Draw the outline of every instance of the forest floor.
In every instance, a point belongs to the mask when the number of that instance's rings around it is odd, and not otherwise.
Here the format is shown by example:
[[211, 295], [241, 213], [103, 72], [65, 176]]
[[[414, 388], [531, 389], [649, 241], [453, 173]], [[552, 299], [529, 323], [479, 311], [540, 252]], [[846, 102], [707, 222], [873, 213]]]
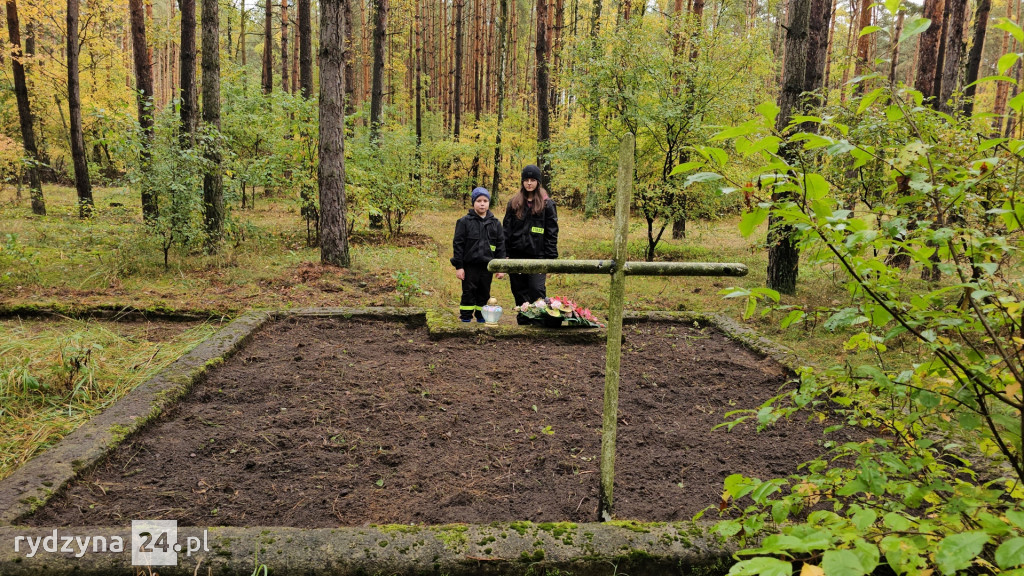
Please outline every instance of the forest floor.
[[[378, 523], [424, 524], [523, 520], [584, 522], [597, 520], [604, 346], [534, 338], [499, 340], [484, 336], [430, 340], [425, 328], [380, 321], [287, 319], [263, 329], [246, 348], [216, 370], [187, 397], [29, 520], [34, 525], [110, 525], [141, 517], [174, 519], [183, 525], [210, 525], [324, 527]], [[764, 478], [794, 474], [799, 464], [824, 453], [823, 442], [848, 440], [852, 430], [823, 434], [830, 422], [795, 418], [757, 434], [755, 421], [715, 429], [734, 410], [755, 408], [784, 388], [791, 375], [774, 361], [760, 357], [711, 328], [658, 322], [626, 325], [616, 467], [616, 517], [652, 521], [686, 521], [705, 508], [719, 509], [725, 476], [737, 473]]]

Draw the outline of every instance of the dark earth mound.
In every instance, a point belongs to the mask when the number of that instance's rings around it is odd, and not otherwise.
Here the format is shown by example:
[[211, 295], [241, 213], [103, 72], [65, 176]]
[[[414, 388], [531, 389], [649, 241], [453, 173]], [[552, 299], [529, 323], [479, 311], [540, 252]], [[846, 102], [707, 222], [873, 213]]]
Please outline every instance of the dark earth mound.
[[[497, 340], [485, 335], [431, 341], [425, 328], [382, 321], [296, 318], [280, 321], [259, 332], [245, 349], [217, 369], [186, 398], [27, 521], [31, 525], [112, 525], [135, 519], [173, 519], [184, 525], [328, 527], [372, 523], [482, 523], [514, 520], [587, 522], [597, 520], [599, 448], [604, 377], [604, 346], [535, 338]], [[822, 453], [824, 423], [784, 422], [758, 435], [752, 423], [712, 430], [729, 411], [756, 407], [784, 387], [792, 374], [711, 329], [652, 321], [624, 327], [615, 496], [616, 517], [649, 521], [679, 521], [720, 502], [723, 478], [735, 472], [767, 479], [794, 473], [799, 464]]]

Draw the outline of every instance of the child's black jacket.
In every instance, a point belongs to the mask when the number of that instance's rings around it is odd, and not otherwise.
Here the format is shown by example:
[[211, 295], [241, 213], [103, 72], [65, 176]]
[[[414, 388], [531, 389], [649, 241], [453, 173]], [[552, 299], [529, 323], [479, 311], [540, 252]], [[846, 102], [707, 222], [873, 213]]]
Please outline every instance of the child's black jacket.
[[456, 269], [461, 269], [467, 266], [485, 266], [494, 258], [506, 258], [504, 236], [501, 224], [489, 210], [484, 218], [478, 217], [473, 210], [469, 210], [467, 214], [457, 221], [453, 241], [453, 256], [450, 261]]
[[528, 207], [524, 207], [524, 214], [522, 220], [518, 217], [510, 202], [506, 209], [503, 224], [506, 241], [506, 248], [511, 258], [526, 258], [557, 259], [558, 219], [554, 201], [544, 198], [544, 209], [538, 214], [534, 214]]

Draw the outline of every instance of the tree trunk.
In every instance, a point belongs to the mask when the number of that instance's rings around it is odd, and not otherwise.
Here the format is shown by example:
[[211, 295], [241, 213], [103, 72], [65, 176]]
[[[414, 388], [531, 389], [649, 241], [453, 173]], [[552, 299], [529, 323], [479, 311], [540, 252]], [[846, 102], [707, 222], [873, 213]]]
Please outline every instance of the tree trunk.
[[[1009, 88], [1009, 82], [1005, 81], [998, 81], [995, 99], [993, 106], [994, 117], [992, 127], [995, 135], [1001, 134], [1006, 110]], [[1008, 31], [1004, 31], [1002, 35], [1002, 40], [999, 54], [1003, 54], [1007, 53], [1010, 35]], [[1006, 19], [1012, 18], [1012, 2], [1007, 1]]]
[[[350, 261], [346, 223], [344, 144], [344, 34], [345, 26], [342, 0], [321, 0], [322, 20], [319, 56], [321, 75], [319, 107], [319, 177], [321, 248], [321, 262], [348, 268]], [[379, 12], [383, 5], [386, 12], [386, 0], [377, 0]]]
[[383, 89], [384, 57], [389, 5], [389, 0], [372, 0], [374, 12], [373, 45], [372, 44], [373, 57], [370, 118], [370, 140], [374, 145], [378, 144], [381, 126], [383, 107]]
[[[507, 41], [506, 43], [508, 24], [509, 0], [499, 0], [499, 14], [497, 34], [497, 47], [496, 47], [498, 62], [495, 68], [495, 84], [497, 88], [497, 120], [494, 155], [494, 171], [492, 179], [492, 197], [496, 197], [499, 192], [501, 169], [502, 145], [502, 135], [504, 116], [507, 58]], [[595, 0], [598, 4], [601, 0]]]
[[[136, 80], [138, 120], [142, 133], [142, 139], [140, 155], [141, 164], [144, 175], [149, 171], [154, 124], [152, 64], [146, 38], [145, 14], [142, 0], [129, 0], [130, 20], [132, 37], [134, 69]], [[144, 177], [141, 180], [141, 199], [143, 219], [148, 222], [155, 220], [158, 215], [158, 195], [152, 188], [148, 178]]]
[[536, 61], [536, 89], [538, 132], [538, 152], [537, 165], [541, 169], [542, 177], [541, 186], [547, 189], [549, 184], [550, 174], [550, 118], [549, 87], [548, 47], [547, 36], [547, 0], [537, 0], [537, 20], [535, 45]]
[[298, 0], [299, 34], [299, 61], [300, 91], [303, 97], [309, 99], [312, 95], [313, 86], [311, 40], [311, 13], [310, 0]]
[[298, 93], [299, 79], [299, 55], [300, 31], [297, 21], [293, 27], [294, 31], [291, 52], [291, 81], [290, 92], [294, 94]]
[[943, 19], [945, 0], [924, 0], [924, 17], [931, 19], [931, 24], [925, 32], [918, 36], [917, 65], [917, 72], [914, 84], [915, 89], [922, 93], [928, 104], [934, 106], [935, 89], [939, 50], [943, 25]]
[[195, 9], [195, 0], [179, 0], [181, 10], [180, 14], [181, 24], [180, 65], [180, 101], [181, 144], [183, 148], [191, 148], [195, 143], [195, 135], [198, 124], [198, 115], [197, 90], [195, 76], [196, 67], [195, 62], [196, 57], [195, 30], [196, 26]]
[[463, 18], [464, 0], [455, 0], [455, 21], [453, 87], [453, 140], [459, 141], [461, 130], [463, 53]]
[[[890, 62], [889, 86], [894, 89], [896, 85], [896, 74], [899, 57], [900, 44], [893, 41]], [[897, 16], [896, 26], [894, 36], [895, 38], [899, 38], [902, 33], [904, 25], [906, 11], [901, 9]]]
[[272, 4], [271, 0], [264, 0], [264, 29], [263, 33], [264, 41], [262, 56], [262, 63], [261, 84], [263, 93], [268, 95], [272, 93], [273, 79], [273, 47], [272, 24], [273, 19]]
[[288, 31], [289, 26], [288, 11], [288, 0], [281, 0], [281, 82], [282, 92], [289, 93], [289, 76]]
[[79, 0], [68, 0], [66, 13], [68, 93], [70, 132], [70, 139], [80, 217], [84, 218], [92, 215], [94, 205], [88, 169], [82, 124], [79, 76], [79, 54], [80, 49], [79, 26]]
[[[203, 105], [202, 116], [207, 129], [214, 129], [219, 133], [220, 125], [220, 90], [219, 7], [218, 0], [202, 0], [202, 91]], [[224, 217], [223, 178], [221, 170], [221, 156], [219, 139], [211, 139], [204, 152], [205, 157], [209, 163], [208, 171], [204, 174], [203, 194], [204, 214], [208, 251], [215, 252], [222, 237]]]
[[[778, 102], [780, 112], [777, 117], [776, 128], [781, 132], [786, 128], [792, 115], [802, 113], [800, 98], [805, 88], [811, 0], [790, 0], [789, 7], [790, 17], [786, 35], [782, 90]], [[799, 251], [792, 227], [782, 225], [777, 217], [773, 215], [769, 218], [767, 287], [785, 294], [795, 294], [799, 265]], [[788, 199], [780, 194], [773, 194], [773, 201], [782, 202]], [[784, 149], [783, 155], [792, 155]]]
[[[869, 64], [870, 54], [870, 35], [858, 36], [854, 75], [856, 77], [863, 76], [867, 72]], [[858, 30], [862, 30], [871, 25], [872, 12], [871, 7], [872, 3], [871, 0], [861, 0]], [[854, 88], [854, 95], [860, 95], [864, 93], [867, 80], [860, 80]]]
[[808, 27], [808, 35], [807, 56], [804, 81], [804, 92], [813, 92], [822, 89], [824, 85], [824, 73], [827, 56], [828, 40], [831, 6], [831, 0], [811, 0]]
[[352, 10], [352, 2], [355, 0], [343, 0], [343, 18], [345, 26], [344, 34], [345, 50], [344, 79], [345, 91], [345, 108], [347, 116], [355, 114], [356, 97], [355, 86], [355, 75], [353, 61], [355, 57], [354, 52], [354, 40]]
[[6, 0], [7, 24], [12, 51], [11, 56], [14, 86], [16, 96], [20, 125], [27, 162], [26, 170], [28, 174], [30, 190], [31, 207], [33, 214], [45, 215], [46, 211], [40, 174], [39, 154], [36, 146], [33, 122], [24, 67], [21, 61], [21, 54], [20, 24], [16, 0]]
[[415, 58], [415, 116], [416, 146], [417, 166], [419, 166], [420, 152], [420, 148], [422, 144], [422, 64], [423, 53], [422, 40], [422, 20], [420, 0], [416, 0], [415, 5], [415, 17], [414, 21], [415, 29], [415, 49], [416, 53]]
[[946, 0], [949, 8], [949, 18], [947, 24], [946, 40], [939, 96], [939, 109], [947, 113], [952, 111], [950, 101], [957, 86], [965, 47], [963, 37], [967, 0]]
[[977, 86], [973, 84], [978, 79], [991, 5], [991, 0], [978, 0], [972, 45], [968, 57], [964, 82], [965, 86], [963, 111], [966, 116], [971, 116], [973, 112], [974, 100]]
[[247, 14], [244, 3], [240, 4], [240, 26], [238, 46], [238, 51], [240, 54], [241, 63], [244, 70], [246, 66], [247, 61], [246, 38], [246, 28]]
[[[600, 81], [595, 75], [591, 80], [589, 88], [589, 103], [587, 112], [589, 117], [588, 126], [588, 142], [589, 146], [588, 171], [591, 175], [596, 173], [596, 163], [599, 151], [598, 146], [598, 131], [600, 127]], [[593, 0], [589, 29], [590, 39], [589, 46], [590, 58], [596, 60], [600, 52], [601, 46], [599, 41], [602, 0]], [[594, 187], [593, 178], [587, 178], [584, 217], [589, 218], [596, 215], [598, 207], [597, 193]]]

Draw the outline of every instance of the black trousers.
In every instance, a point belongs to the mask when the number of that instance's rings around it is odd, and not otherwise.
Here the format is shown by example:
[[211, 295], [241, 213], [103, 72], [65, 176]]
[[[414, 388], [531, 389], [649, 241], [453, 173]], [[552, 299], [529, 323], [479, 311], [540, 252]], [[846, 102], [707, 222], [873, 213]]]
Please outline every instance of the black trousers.
[[462, 283], [462, 295], [460, 301], [460, 319], [471, 319], [475, 316], [480, 322], [483, 318], [481, 309], [487, 302], [490, 297], [490, 291], [492, 280], [492, 273], [487, 270], [486, 266], [464, 266], [465, 277]]
[[532, 303], [541, 298], [546, 297], [546, 274], [509, 274], [510, 286], [515, 302], [517, 306], [527, 302]]

